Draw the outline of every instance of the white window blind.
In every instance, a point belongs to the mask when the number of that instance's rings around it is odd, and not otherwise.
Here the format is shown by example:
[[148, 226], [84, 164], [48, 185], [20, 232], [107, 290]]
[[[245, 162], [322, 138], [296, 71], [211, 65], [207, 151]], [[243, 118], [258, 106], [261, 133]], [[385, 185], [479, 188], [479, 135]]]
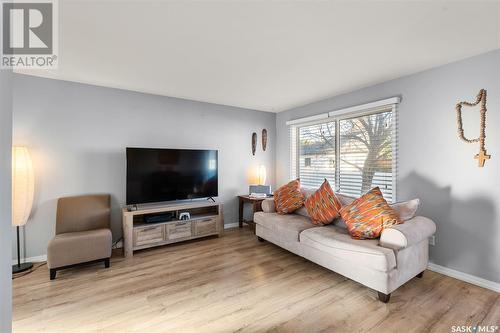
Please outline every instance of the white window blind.
[[398, 158], [397, 113], [396, 104], [389, 104], [366, 110], [358, 110], [354, 113], [342, 113], [338, 116], [332, 115], [326, 119], [318, 120], [314, 123], [303, 124], [296, 122], [289, 126], [290, 136], [290, 178], [300, 178], [302, 186], [319, 187], [326, 177], [337, 192], [358, 197], [375, 186], [379, 186], [387, 201], [394, 202], [396, 198], [397, 163]]
[[330, 183], [333, 187], [335, 183], [335, 153], [336, 147], [335, 126], [335, 122], [322, 123], [299, 127], [298, 130], [298, 140], [297, 144], [298, 148], [297, 154], [298, 172], [297, 177], [301, 179], [301, 184], [305, 186], [314, 187], [319, 187], [325, 178], [329, 180]]

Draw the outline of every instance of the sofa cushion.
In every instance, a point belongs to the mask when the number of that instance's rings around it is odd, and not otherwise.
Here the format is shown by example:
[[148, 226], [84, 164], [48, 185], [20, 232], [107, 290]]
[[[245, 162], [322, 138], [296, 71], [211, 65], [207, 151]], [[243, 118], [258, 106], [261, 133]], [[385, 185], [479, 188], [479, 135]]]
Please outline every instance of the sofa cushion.
[[348, 261], [357, 266], [368, 267], [372, 269], [384, 272], [388, 272], [396, 267], [396, 258], [393, 250], [379, 246], [379, 241], [374, 239], [360, 240], [351, 238], [347, 230], [332, 225], [308, 229], [300, 233], [300, 240], [301, 244], [311, 247], [340, 259]]
[[400, 218], [402, 221], [406, 221], [411, 219], [414, 218], [418, 209], [420, 204], [420, 200], [418, 199], [412, 199], [414, 200], [409, 200], [407, 201], [394, 203], [390, 205], [397, 213]]
[[304, 204], [313, 223], [319, 225], [326, 225], [332, 223], [335, 218], [339, 217], [339, 211], [341, 208], [341, 204], [335, 195], [327, 179], [325, 179], [323, 183], [317, 191], [316, 191], [306, 199]]
[[304, 206], [300, 207], [302, 208], [297, 209], [294, 213], [295, 214], [297, 214], [305, 217], [310, 218], [309, 213], [308, 215], [307, 208]]
[[[304, 200], [307, 200], [312, 194], [316, 192], [317, 188], [309, 187], [301, 187], [300, 190], [304, 197]], [[304, 206], [300, 207], [302, 208], [297, 209], [294, 213], [297, 214], [310, 218], [309, 214], [306, 207]]]
[[47, 263], [49, 268], [56, 268], [79, 263], [107, 258], [111, 256], [112, 238], [111, 229], [97, 229], [95, 230], [85, 231], [57, 234], [49, 243], [47, 253]]
[[261, 204], [262, 211], [263, 211], [266, 213], [272, 213], [276, 212], [274, 200], [273, 198], [270, 198], [263, 200]]
[[276, 213], [272, 213], [256, 212], [254, 215], [254, 222], [259, 225], [266, 228], [271, 230], [277, 233], [284, 239], [288, 241], [299, 241], [299, 235], [302, 231], [311, 228], [319, 227], [312, 224], [309, 218], [297, 214], [281, 215]]
[[293, 212], [303, 206], [304, 202], [304, 196], [300, 190], [300, 180], [296, 179], [284, 185], [277, 189], [274, 193], [274, 199], [276, 212], [280, 214], [288, 214]]
[[[401, 220], [404, 221], [411, 219], [415, 216], [420, 204], [420, 199], [413, 199], [406, 201], [402, 202], [398, 202], [390, 204], [390, 205], [398, 214]], [[338, 193], [334, 193], [339, 200], [343, 207], [350, 204], [358, 198]]]
[[[338, 227], [340, 227], [346, 229], [347, 227], [344, 220], [342, 218], [338, 218], [334, 220], [332, 224]], [[310, 219], [310, 217], [308, 213], [307, 214], [307, 210], [305, 207], [301, 207], [301, 208], [295, 211], [294, 214], [296, 214], [301, 215]]]
[[305, 199], [306, 199], [312, 195], [314, 193], [315, 193], [318, 188], [316, 187], [305, 187], [305, 186], [300, 188], [301, 193], [303, 194]]
[[[342, 207], [349, 204], [353, 202], [356, 198], [351, 196], [346, 195], [334, 192]], [[318, 188], [305, 187], [301, 187], [301, 191], [304, 196], [305, 200], [306, 200], [313, 194], [314, 194], [317, 189]], [[305, 206], [300, 207], [302, 208], [297, 209], [294, 213], [297, 214], [307, 217], [310, 217]], [[336, 223], [338, 219], [333, 222]]]
[[355, 200], [350, 204], [341, 208], [340, 213], [347, 226], [348, 231], [353, 238], [364, 239], [378, 238], [383, 229], [402, 222], [394, 209], [390, 207], [384, 198], [379, 188], [375, 187], [361, 197]]
[[351, 204], [353, 201], [357, 199], [357, 197], [349, 196], [344, 194], [336, 193], [336, 195], [342, 205], [343, 206]]

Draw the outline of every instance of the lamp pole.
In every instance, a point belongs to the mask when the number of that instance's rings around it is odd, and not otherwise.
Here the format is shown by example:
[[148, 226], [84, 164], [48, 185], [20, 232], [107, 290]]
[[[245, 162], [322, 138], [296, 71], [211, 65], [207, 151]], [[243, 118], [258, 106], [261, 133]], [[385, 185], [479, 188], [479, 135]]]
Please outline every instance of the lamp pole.
[[23, 272], [28, 270], [32, 268], [33, 264], [30, 262], [21, 263], [20, 246], [20, 227], [16, 225], [17, 239], [17, 264], [12, 266], [12, 272], [13, 274]]

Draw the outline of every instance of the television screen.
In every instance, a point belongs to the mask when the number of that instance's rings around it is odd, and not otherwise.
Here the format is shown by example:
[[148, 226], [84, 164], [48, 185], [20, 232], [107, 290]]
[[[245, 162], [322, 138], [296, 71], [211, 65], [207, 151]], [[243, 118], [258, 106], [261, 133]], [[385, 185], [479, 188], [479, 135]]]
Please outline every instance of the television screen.
[[126, 205], [167, 201], [214, 197], [218, 195], [218, 150], [157, 149], [150, 148], [126, 148], [127, 160]]

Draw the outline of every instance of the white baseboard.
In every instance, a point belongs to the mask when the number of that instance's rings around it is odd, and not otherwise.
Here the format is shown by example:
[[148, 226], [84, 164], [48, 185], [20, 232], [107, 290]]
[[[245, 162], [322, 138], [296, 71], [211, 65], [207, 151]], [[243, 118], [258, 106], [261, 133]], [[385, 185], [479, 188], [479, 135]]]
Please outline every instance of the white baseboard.
[[488, 289], [495, 291], [500, 293], [500, 283], [495, 282], [491, 281], [472, 275], [465, 273], [449, 268], [432, 263], [428, 263], [428, 269], [435, 272], [455, 278], [462, 281], [466, 282]]
[[[30, 262], [35, 263], [39, 262], [43, 262], [47, 261], [47, 255], [40, 255], [42, 256], [38, 256], [26, 258], [21, 258], [21, 263]], [[18, 264], [17, 263], [17, 259], [13, 259], [12, 261], [12, 265]]]

